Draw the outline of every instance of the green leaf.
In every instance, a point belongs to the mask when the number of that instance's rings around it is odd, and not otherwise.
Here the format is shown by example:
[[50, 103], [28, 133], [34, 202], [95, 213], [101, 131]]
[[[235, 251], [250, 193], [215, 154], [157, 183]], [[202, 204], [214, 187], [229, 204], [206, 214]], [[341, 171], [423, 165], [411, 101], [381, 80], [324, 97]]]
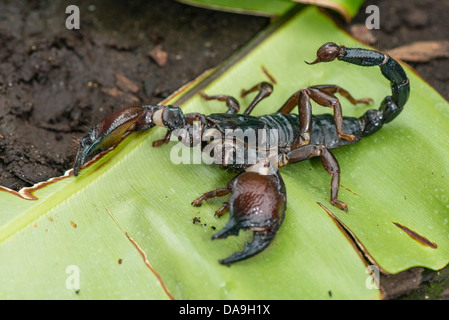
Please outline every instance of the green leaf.
[[285, 13], [292, 8], [296, 4], [290, 0], [248, 0], [244, 1], [236, 0], [178, 0], [178, 2], [200, 7], [216, 10], [234, 12], [232, 13], [248, 14], [264, 16], [279, 16]]
[[[287, 188], [288, 206], [284, 223], [271, 245], [259, 255], [228, 267], [218, 264], [217, 260], [241, 249], [251, 235], [246, 233], [223, 240], [211, 241], [211, 235], [226, 224], [227, 216], [218, 219], [212, 214], [222, 204], [219, 199], [208, 202], [200, 208], [191, 207], [190, 202], [203, 193], [224, 185], [233, 177], [232, 173], [206, 164], [176, 165], [169, 159], [175, 143], [156, 148], [151, 147], [151, 142], [164, 136], [164, 130], [158, 129], [129, 135], [115, 148], [81, 171], [79, 177], [67, 176], [21, 192], [21, 197], [11, 191], [0, 192], [0, 298], [79, 299], [109, 298], [176, 299], [379, 299], [380, 291], [372, 288], [363, 253], [385, 272], [394, 273], [416, 266], [438, 270], [448, 264], [448, 168], [449, 104], [410, 70], [406, 69], [411, 82], [411, 98], [399, 117], [375, 134], [354, 145], [335, 150], [342, 172], [340, 199], [349, 205], [349, 213], [336, 209], [329, 204], [330, 178], [318, 159], [294, 164], [280, 169]], [[339, 62], [309, 66], [303, 62], [315, 59], [316, 49], [329, 40], [350, 47], [362, 46], [334, 25], [330, 19], [313, 7], [298, 12], [294, 11], [278, 20], [262, 35], [211, 74], [199, 80], [165, 103], [182, 103], [184, 112], [199, 112], [207, 114], [224, 110], [224, 103], [203, 101], [197, 93], [201, 91], [211, 94], [223, 93], [238, 96], [241, 89], [267, 79], [262, 66], [278, 81], [273, 94], [254, 110], [256, 116], [276, 111], [294, 91], [309, 85], [331, 83], [340, 85], [357, 97], [373, 97], [376, 107], [391, 90], [378, 68], [363, 68]], [[436, 249], [422, 244], [396, 225], [405, 226], [436, 244]], [[367, 109], [342, 102], [345, 116], [360, 116]], [[328, 111], [314, 104], [314, 114]], [[194, 217], [200, 217], [202, 224], [192, 224]], [[240, 100], [245, 106], [252, 97]], [[75, 285], [79, 270], [79, 291]]]
[[191, 5], [216, 10], [227, 11], [236, 13], [275, 17], [285, 14], [288, 10], [292, 9], [295, 3], [311, 4], [334, 10], [341, 14], [345, 19], [348, 22], [355, 16], [365, 0], [247, 0], [243, 1], [239, 0], [177, 0], [180, 2]]

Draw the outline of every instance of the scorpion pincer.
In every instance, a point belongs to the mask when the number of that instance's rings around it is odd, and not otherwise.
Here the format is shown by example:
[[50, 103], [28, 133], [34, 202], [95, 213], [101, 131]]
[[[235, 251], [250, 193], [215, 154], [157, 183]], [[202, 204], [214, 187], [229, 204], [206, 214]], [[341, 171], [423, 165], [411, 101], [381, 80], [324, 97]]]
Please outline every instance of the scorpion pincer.
[[[250, 257], [262, 251], [272, 242], [284, 219], [286, 210], [286, 189], [278, 168], [314, 157], [320, 157], [323, 167], [331, 176], [330, 203], [340, 209], [347, 211], [348, 206], [337, 198], [340, 184], [340, 168], [337, 160], [330, 150], [360, 141], [364, 137], [375, 133], [386, 123], [390, 122], [402, 111], [410, 92], [409, 80], [399, 63], [387, 55], [373, 50], [357, 48], [348, 48], [329, 42], [318, 48], [316, 60], [308, 64], [313, 64], [338, 60], [361, 66], [379, 66], [384, 77], [390, 81], [392, 95], [384, 98], [378, 109], [369, 109], [359, 118], [343, 117], [339, 99], [335, 96], [336, 92], [354, 104], [367, 104], [371, 102], [371, 98], [355, 99], [347, 90], [335, 85], [318, 85], [303, 88], [293, 94], [275, 113], [256, 117], [250, 114], [257, 104], [272, 93], [274, 86], [264, 81], [247, 90], [242, 90], [242, 97], [254, 92], [258, 93], [243, 113], [239, 114], [240, 106], [238, 100], [231, 96], [223, 95], [209, 96], [201, 92], [201, 96], [207, 100], [217, 100], [225, 102], [227, 106], [227, 112], [207, 115], [196, 113], [184, 114], [179, 107], [158, 105], [152, 106], [133, 106], [124, 108], [108, 116], [81, 139], [74, 166], [74, 174], [78, 175], [80, 169], [91, 155], [99, 151], [105, 150], [118, 143], [126, 132], [145, 130], [157, 126], [164, 127], [168, 130], [165, 138], [153, 142], [154, 147], [161, 146], [169, 142], [172, 134], [189, 147], [198, 144], [190, 133], [200, 124], [201, 148], [203, 152], [212, 146], [222, 145], [231, 146], [231, 152], [214, 148], [213, 156], [222, 167], [235, 170], [238, 174], [226, 186], [206, 193], [191, 203], [199, 207], [206, 200], [231, 194], [230, 198], [215, 214], [220, 217], [226, 210], [230, 210], [230, 218], [224, 228], [212, 236], [212, 239], [225, 238], [230, 235], [237, 235], [240, 229], [250, 229], [254, 235], [252, 242], [246, 244], [243, 251], [235, 253], [219, 262], [227, 265]], [[225, 135], [229, 129], [250, 130], [258, 134], [267, 130], [277, 131], [275, 146], [277, 152], [274, 156], [255, 146], [230, 139]], [[312, 101], [322, 106], [331, 108], [334, 114], [313, 115], [311, 108]], [[245, 157], [242, 161], [237, 161], [236, 152], [242, 149], [246, 152], [252, 150], [257, 155], [254, 162]], [[218, 138], [210, 142], [211, 133]], [[290, 113], [298, 106], [298, 113]]]
[[220, 188], [206, 193], [191, 203], [199, 207], [202, 202], [213, 197], [222, 196], [231, 193], [230, 199], [220, 209], [216, 211], [216, 216], [221, 216], [224, 210], [229, 209], [230, 213], [230, 217], [224, 228], [212, 236], [212, 239], [220, 239], [228, 237], [230, 235], [238, 235], [239, 231], [248, 229], [253, 232], [253, 241], [246, 244], [243, 251], [237, 252], [226, 258], [218, 261], [221, 263], [228, 265], [233, 262], [248, 258], [258, 253], [268, 246], [276, 234], [284, 219], [286, 208], [286, 194], [285, 185], [279, 172], [274, 170], [268, 159], [263, 159], [254, 165], [247, 168], [230, 181], [225, 188]]

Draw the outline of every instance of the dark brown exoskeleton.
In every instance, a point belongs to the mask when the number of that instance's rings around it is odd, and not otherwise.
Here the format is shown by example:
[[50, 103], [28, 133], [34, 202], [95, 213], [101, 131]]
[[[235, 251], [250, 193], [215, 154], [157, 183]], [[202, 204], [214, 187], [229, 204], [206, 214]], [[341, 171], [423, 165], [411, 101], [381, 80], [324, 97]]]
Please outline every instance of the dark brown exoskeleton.
[[[392, 120], [401, 112], [409, 96], [409, 80], [400, 64], [385, 54], [368, 49], [348, 48], [329, 42], [320, 47], [317, 52], [317, 59], [310, 64], [339, 60], [362, 66], [379, 66], [382, 73], [391, 83], [392, 95], [385, 98], [378, 109], [371, 109], [359, 118], [343, 117], [340, 102], [334, 94], [338, 93], [354, 104], [372, 102], [369, 98], [355, 99], [345, 90], [335, 85], [320, 85], [303, 88], [292, 95], [276, 113], [257, 117], [250, 115], [257, 104], [272, 93], [273, 88], [271, 84], [264, 82], [242, 92], [242, 97], [253, 92], [259, 92], [243, 114], [239, 114], [240, 106], [236, 98], [225, 95], [209, 96], [201, 92], [203, 99], [225, 101], [228, 108], [227, 112], [208, 115], [197, 113], [184, 114], [179, 107], [167, 106], [134, 106], [125, 108], [108, 116], [81, 139], [74, 166], [74, 174], [78, 176], [79, 170], [90, 156], [98, 150], [104, 150], [116, 144], [126, 132], [144, 130], [157, 126], [168, 128], [164, 139], [152, 143], [156, 147], [169, 142], [172, 134], [189, 146], [200, 145], [203, 152], [213, 146], [215, 151], [210, 155], [222, 166], [236, 170], [239, 174], [224, 187], [206, 193], [191, 203], [196, 206], [211, 198], [231, 194], [230, 199], [215, 213], [218, 217], [226, 210], [230, 210], [230, 219], [224, 228], [211, 237], [216, 239], [238, 234], [240, 229], [250, 229], [254, 235], [253, 241], [245, 245], [244, 250], [218, 261], [227, 265], [250, 257], [260, 252], [270, 244], [284, 219], [286, 208], [286, 189], [278, 168], [288, 164], [302, 161], [314, 157], [320, 157], [324, 168], [331, 176], [331, 203], [342, 210], [348, 210], [348, 206], [338, 199], [340, 180], [340, 168], [337, 160], [330, 150], [356, 142], [373, 133]], [[230, 129], [254, 132], [257, 140], [269, 130], [277, 133], [269, 144], [270, 149], [276, 148], [276, 154], [268, 153], [258, 145], [228, 137], [227, 133]], [[311, 101], [333, 109], [333, 114], [312, 115]], [[199, 128], [199, 143], [193, 132], [194, 126]], [[239, 151], [244, 151], [243, 159], [236, 156]], [[298, 106], [298, 114], [290, 113]], [[250, 159], [251, 150], [256, 157]], [[216, 137], [212, 142], [210, 136]]]
[[[226, 258], [218, 261], [223, 264], [227, 264], [251, 257], [266, 248], [270, 243], [284, 220], [286, 208], [286, 194], [285, 185], [279, 171], [274, 172], [269, 166], [265, 166], [266, 160], [260, 162], [256, 165], [242, 172], [230, 181], [225, 188], [220, 188], [206, 193], [191, 203], [197, 207], [205, 200], [219, 196], [223, 196], [231, 193], [230, 199], [220, 209], [216, 211], [216, 216], [221, 216], [227, 208], [230, 212], [230, 217], [225, 227], [221, 230], [212, 236], [212, 239], [220, 239], [228, 237], [230, 235], [238, 235], [239, 231], [249, 229], [253, 232], [253, 241], [249, 244], [247, 243], [243, 251], [237, 252]], [[258, 168], [261, 163], [262, 167]]]

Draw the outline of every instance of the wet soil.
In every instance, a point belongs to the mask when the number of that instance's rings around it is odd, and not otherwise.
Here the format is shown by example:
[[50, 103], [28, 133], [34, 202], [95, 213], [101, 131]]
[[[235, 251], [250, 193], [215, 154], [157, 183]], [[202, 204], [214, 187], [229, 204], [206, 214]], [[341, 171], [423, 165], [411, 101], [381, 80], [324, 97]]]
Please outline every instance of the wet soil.
[[[168, 0], [99, 1], [77, 1], [81, 15], [80, 30], [68, 30], [65, 26], [67, 1], [10, 1], [2, 0], [0, 4], [0, 185], [16, 190], [64, 173], [72, 165], [77, 146], [76, 141], [107, 114], [126, 105], [141, 104], [155, 104], [183, 85], [226, 59], [268, 25], [270, 20], [266, 18], [212, 11], [185, 5]], [[354, 33], [353, 27], [363, 25], [368, 16], [365, 12], [367, 5], [376, 4], [380, 10], [380, 29], [371, 31], [370, 44], [380, 50], [386, 50], [415, 41], [449, 39], [449, 0], [443, 0], [368, 0], [352, 23], [343, 27]], [[412, 67], [444, 97], [449, 100], [449, 59], [440, 58], [423, 63], [409, 63]]]

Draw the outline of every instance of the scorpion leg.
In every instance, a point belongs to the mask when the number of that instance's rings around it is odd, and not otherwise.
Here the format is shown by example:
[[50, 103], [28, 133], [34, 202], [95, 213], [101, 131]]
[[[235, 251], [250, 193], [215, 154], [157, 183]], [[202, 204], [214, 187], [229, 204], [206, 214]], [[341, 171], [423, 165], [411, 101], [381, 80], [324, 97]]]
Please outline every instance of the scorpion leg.
[[346, 134], [343, 129], [343, 118], [341, 105], [338, 98], [334, 95], [323, 90], [317, 89], [313, 87], [308, 87], [308, 93], [311, 99], [317, 103], [322, 106], [329, 107], [333, 108], [334, 114], [334, 119], [336, 128], [337, 136], [346, 140], [351, 141], [355, 141], [356, 137], [351, 134]]
[[354, 105], [359, 104], [368, 104], [374, 101], [370, 98], [355, 99], [348, 91], [336, 85], [315, 85], [315, 86], [310, 87], [321, 91], [325, 91], [329, 93], [329, 94], [333, 94], [338, 93], [350, 101], [350, 103]]
[[259, 92], [244, 112], [244, 114], [249, 115], [257, 104], [262, 100], [267, 97], [270, 96], [273, 91], [273, 85], [267, 82], [262, 82], [247, 90], [243, 89], [242, 89], [241, 93], [241, 97], [244, 98], [247, 94], [258, 91]]
[[334, 120], [338, 137], [351, 141], [355, 141], [356, 137], [351, 134], [346, 134], [343, 129], [343, 121], [341, 105], [338, 98], [332, 93], [340, 93], [349, 100], [352, 104], [361, 103], [369, 103], [372, 99], [366, 98], [357, 100], [352, 97], [349, 92], [337, 86], [331, 85], [318, 85], [304, 88], [298, 91], [291, 96], [278, 111], [280, 113], [289, 113], [293, 110], [295, 106], [298, 106], [299, 121], [300, 127], [300, 133], [299, 140], [294, 143], [293, 149], [295, 149], [309, 144], [310, 138], [310, 133], [312, 125], [312, 114], [311, 99], [322, 106], [333, 108], [334, 114]]
[[272, 173], [273, 169], [265, 170], [256, 164], [248, 168], [229, 182], [225, 188], [220, 188], [204, 194], [193, 202], [195, 206], [206, 200], [217, 196], [221, 196], [231, 193], [230, 200], [223, 205], [215, 214], [219, 216], [228, 208], [230, 212], [230, 218], [224, 228], [213, 235], [211, 239], [219, 239], [226, 238], [231, 235], [238, 235], [240, 228], [244, 230], [248, 229], [253, 232], [253, 242], [245, 244], [244, 250], [234, 253], [228, 257], [218, 261], [222, 264], [228, 265], [235, 262], [249, 258], [260, 252], [268, 246], [274, 238], [284, 219], [286, 208], [286, 193], [285, 186], [279, 171]]
[[171, 135], [172, 133], [171, 131], [167, 131], [167, 132], [164, 138], [159, 140], [153, 141], [152, 145], [153, 147], [157, 147], [161, 146], [170, 142]]
[[[257, 95], [243, 113], [249, 115], [257, 104], [266, 97], [270, 96], [273, 91], [273, 87], [270, 83], [266, 82], [261, 82], [249, 89], [248, 90], [242, 89], [241, 93], [241, 97], [244, 98], [247, 94], [258, 91], [259, 92]], [[217, 100], [222, 101], [227, 103], [228, 109], [227, 113], [235, 114], [238, 113], [240, 107], [238, 101], [234, 97], [226, 95], [221, 95], [209, 96], [202, 92], [200, 94], [203, 99], [208, 100]]]
[[234, 97], [226, 95], [219, 95], [209, 96], [204, 93], [205, 92], [200, 92], [200, 96], [204, 99], [208, 101], [211, 100], [216, 100], [226, 102], [228, 109], [226, 113], [229, 114], [236, 114], [239, 112], [240, 108], [239, 102]]
[[226, 210], [228, 210], [230, 205], [229, 202], [224, 202], [222, 206], [223, 207], [221, 207], [215, 212], [214, 216], [221, 217]]
[[295, 106], [298, 106], [299, 124], [299, 139], [293, 145], [293, 149], [298, 148], [309, 144], [310, 140], [310, 133], [312, 126], [312, 108], [310, 100], [308, 93], [306, 89], [301, 89], [303, 90], [298, 91], [291, 96], [278, 111], [280, 113], [286, 114], [291, 112]]
[[296, 149], [280, 156], [284, 157], [279, 165], [285, 165], [289, 163], [293, 163], [298, 162], [315, 157], [320, 156], [322, 164], [325, 169], [332, 177], [331, 182], [331, 204], [343, 210], [348, 211], [348, 207], [347, 204], [338, 200], [338, 195], [340, 183], [340, 168], [337, 160], [330, 150], [323, 145], [310, 145], [300, 148]]
[[[226, 188], [219, 188], [203, 194], [203, 195], [196, 199], [192, 202], [192, 205], [197, 207], [201, 206], [204, 201], [217, 197], [221, 197], [231, 193], [232, 189], [227, 186]], [[229, 207], [229, 202], [225, 202], [223, 206], [215, 212], [215, 216], [221, 216], [225, 210]]]
[[[125, 133], [129, 132], [149, 129], [157, 125], [167, 128], [170, 132], [185, 125], [185, 118], [180, 108], [171, 106], [130, 106], [117, 111], [111, 114], [89, 131], [89, 133], [81, 139], [75, 160], [74, 167], [74, 176], [78, 175], [80, 169], [86, 161], [88, 157], [97, 151], [103, 151], [117, 144]], [[162, 144], [159, 140], [156, 145]], [[160, 141], [165, 141], [167, 137]]]

